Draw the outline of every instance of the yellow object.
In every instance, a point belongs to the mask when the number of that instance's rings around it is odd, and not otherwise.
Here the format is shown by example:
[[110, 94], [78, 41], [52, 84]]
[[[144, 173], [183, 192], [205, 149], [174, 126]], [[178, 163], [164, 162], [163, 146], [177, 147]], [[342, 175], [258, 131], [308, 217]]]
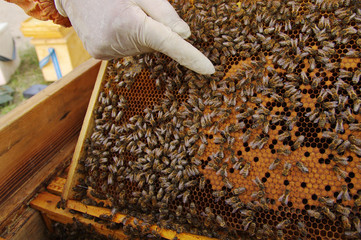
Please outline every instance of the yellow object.
[[[77, 66], [89, 59], [91, 57], [87, 51], [85, 50], [81, 41], [76, 34], [75, 30], [72, 28], [66, 28], [55, 24], [50, 21], [41, 21], [33, 18], [29, 18], [22, 23], [21, 30], [25, 37], [32, 37], [31, 42], [35, 47], [39, 61], [49, 55], [48, 48], [54, 48], [59, 64], [61, 72], [63, 76], [70, 72]], [[53, 65], [51, 61], [41, 69], [45, 80], [48, 81], [57, 81], [57, 76]]]

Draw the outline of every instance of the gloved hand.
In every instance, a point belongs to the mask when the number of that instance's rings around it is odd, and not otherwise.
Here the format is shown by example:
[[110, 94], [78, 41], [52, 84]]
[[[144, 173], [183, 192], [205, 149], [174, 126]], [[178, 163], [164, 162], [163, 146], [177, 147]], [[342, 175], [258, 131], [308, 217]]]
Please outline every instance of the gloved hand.
[[177, 13], [167, 0], [55, 0], [56, 7], [60, 14], [64, 16], [68, 16], [74, 28], [87, 50], [93, 57], [104, 60], [134, 55], [147, 52], [155, 51], [159, 51], [169, 56], [184, 66], [201, 74], [211, 74], [215, 72], [214, 66], [205, 56], [189, 43], [182, 39], [189, 37], [191, 33], [189, 27], [184, 21], [180, 19]]

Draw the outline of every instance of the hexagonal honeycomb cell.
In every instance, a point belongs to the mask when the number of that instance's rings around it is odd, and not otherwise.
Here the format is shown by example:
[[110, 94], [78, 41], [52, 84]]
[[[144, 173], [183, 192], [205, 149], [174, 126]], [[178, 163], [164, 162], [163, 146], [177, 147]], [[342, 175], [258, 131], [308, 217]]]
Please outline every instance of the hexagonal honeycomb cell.
[[[161, 53], [153, 53], [109, 62], [105, 79], [98, 94], [98, 102], [92, 111], [94, 127], [88, 138], [78, 169], [83, 175], [78, 184], [108, 198], [114, 209], [168, 229], [223, 239], [235, 239], [245, 233], [258, 239], [361, 239], [360, 207], [361, 203], [361, 118], [360, 114], [361, 38], [361, 3], [355, 0], [337, 1], [316, 0], [294, 1], [193, 1], [177, 0], [172, 3], [179, 15], [191, 26], [192, 34], [188, 40], [215, 64], [216, 73], [210, 76], [199, 75], [185, 68]], [[85, 194], [77, 194], [78, 199], [84, 198]]]

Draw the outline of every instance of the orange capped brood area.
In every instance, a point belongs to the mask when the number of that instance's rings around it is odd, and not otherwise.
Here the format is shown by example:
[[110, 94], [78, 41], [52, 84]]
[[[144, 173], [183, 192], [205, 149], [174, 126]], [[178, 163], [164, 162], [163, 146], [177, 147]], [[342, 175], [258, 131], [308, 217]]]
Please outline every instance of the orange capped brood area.
[[70, 197], [87, 204], [90, 191], [109, 200], [109, 208], [167, 229], [223, 239], [236, 238], [244, 232], [259, 239], [340, 239], [361, 237], [360, 209], [361, 203], [361, 118], [360, 114], [361, 38], [361, 5], [359, 1], [197, 1], [193, 4], [180, 0], [173, 3], [180, 16], [189, 24], [193, 33], [189, 41], [212, 61], [217, 71], [213, 76], [201, 76], [183, 67], [160, 53], [149, 54], [109, 62], [106, 75], [101, 85], [92, 113], [91, 126], [78, 161], [77, 172]]

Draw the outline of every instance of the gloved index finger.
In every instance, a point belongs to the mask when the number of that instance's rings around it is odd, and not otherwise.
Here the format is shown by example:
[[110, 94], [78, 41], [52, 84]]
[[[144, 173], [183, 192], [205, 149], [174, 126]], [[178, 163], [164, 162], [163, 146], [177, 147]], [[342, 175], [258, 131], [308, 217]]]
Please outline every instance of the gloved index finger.
[[161, 52], [167, 55], [182, 65], [198, 73], [203, 74], [212, 74], [215, 72], [215, 68], [208, 58], [193, 46], [182, 38], [168, 27], [163, 24], [156, 21], [149, 17], [145, 17], [144, 27], [142, 31], [141, 40], [142, 45], [153, 49]]
[[155, 20], [171, 28], [175, 32], [183, 38], [188, 38], [191, 34], [190, 29], [187, 23], [182, 20], [171, 5], [167, 0], [133, 0], [146, 14]]

